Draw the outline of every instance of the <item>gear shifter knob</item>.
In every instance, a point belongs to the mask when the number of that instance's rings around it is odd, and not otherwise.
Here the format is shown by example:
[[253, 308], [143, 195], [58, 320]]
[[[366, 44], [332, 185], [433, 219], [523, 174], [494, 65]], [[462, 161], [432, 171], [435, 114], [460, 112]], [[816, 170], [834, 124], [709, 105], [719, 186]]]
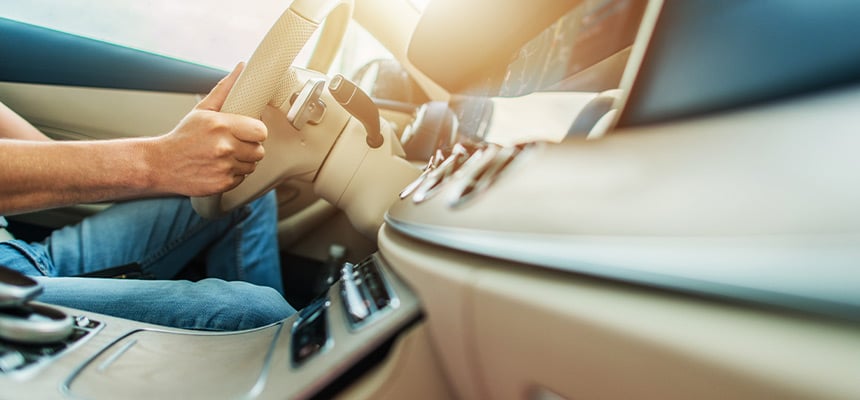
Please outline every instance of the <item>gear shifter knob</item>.
[[366, 143], [372, 148], [378, 148], [382, 145], [384, 140], [380, 131], [379, 110], [368, 95], [352, 82], [338, 74], [330, 82], [328, 88], [332, 95], [340, 105], [344, 107], [349, 113], [363, 124], [367, 135]]
[[0, 266], [0, 307], [10, 306], [23, 304], [33, 299], [43, 292], [42, 286], [34, 280], [18, 272], [1, 265]]

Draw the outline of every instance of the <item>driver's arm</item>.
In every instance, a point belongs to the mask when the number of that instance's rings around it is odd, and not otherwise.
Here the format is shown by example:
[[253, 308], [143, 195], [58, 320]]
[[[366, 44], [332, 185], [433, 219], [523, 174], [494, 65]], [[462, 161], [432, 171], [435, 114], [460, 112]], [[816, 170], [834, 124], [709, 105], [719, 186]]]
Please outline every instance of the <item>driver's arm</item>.
[[241, 64], [223, 80], [171, 131], [159, 137], [93, 141], [51, 141], [4, 105], [0, 113], [0, 216], [72, 204], [171, 194], [202, 196], [223, 192], [238, 185], [264, 155], [262, 144], [268, 132], [261, 121], [243, 116], [218, 112], [242, 69]]

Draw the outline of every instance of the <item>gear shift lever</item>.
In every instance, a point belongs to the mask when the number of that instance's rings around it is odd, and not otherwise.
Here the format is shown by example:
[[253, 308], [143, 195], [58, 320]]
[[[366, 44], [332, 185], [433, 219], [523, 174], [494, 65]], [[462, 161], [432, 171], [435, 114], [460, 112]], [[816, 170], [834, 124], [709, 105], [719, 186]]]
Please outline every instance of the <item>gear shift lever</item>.
[[0, 266], [0, 307], [14, 306], [26, 303], [41, 294], [43, 290], [41, 285], [34, 280], [18, 272], [1, 265]]
[[[73, 319], [63, 312], [44, 305], [34, 304], [29, 302], [42, 292], [42, 286], [36, 281], [16, 271], [0, 265], [0, 344], [12, 342], [33, 344], [52, 343], [60, 342], [71, 334], [73, 329]], [[23, 364], [24, 360], [20, 355], [14, 361], [16, 365]], [[0, 364], [0, 372], [8, 369]], [[2, 353], [6, 357], [5, 353], [5, 348]]]

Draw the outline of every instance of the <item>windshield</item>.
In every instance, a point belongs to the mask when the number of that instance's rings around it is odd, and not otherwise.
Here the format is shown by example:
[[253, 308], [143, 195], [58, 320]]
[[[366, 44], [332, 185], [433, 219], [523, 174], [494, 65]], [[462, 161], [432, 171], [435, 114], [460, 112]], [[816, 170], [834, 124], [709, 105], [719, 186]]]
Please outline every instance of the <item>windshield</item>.
[[460, 134], [494, 143], [509, 144], [537, 141], [559, 142], [566, 137], [580, 110], [601, 92], [618, 88], [623, 70], [647, 2], [632, 0], [611, 0], [607, 1], [583, 1], [519, 48], [507, 65], [486, 76], [462, 94], [453, 96], [456, 111], [461, 121]]
[[[255, 0], [252, 5], [231, 0], [154, 0], [143, 2], [133, 2], [109, 0], [0, 0], [0, 16], [11, 19], [195, 63], [230, 70], [240, 61], [247, 60], [275, 21], [289, 5], [289, 1], [275, 0]], [[340, 72], [349, 75], [373, 58], [393, 58], [372, 36], [355, 23], [351, 23], [344, 40], [344, 51], [340, 52], [332, 67], [333, 72]], [[295, 66], [307, 65], [318, 37], [319, 29], [295, 60]]]

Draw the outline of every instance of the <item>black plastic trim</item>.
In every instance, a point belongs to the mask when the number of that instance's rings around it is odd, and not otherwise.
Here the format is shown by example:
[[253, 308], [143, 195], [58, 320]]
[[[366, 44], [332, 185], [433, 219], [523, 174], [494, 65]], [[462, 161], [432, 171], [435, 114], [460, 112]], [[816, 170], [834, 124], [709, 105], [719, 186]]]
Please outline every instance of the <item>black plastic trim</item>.
[[860, 36], [860, 25], [855, 17], [860, 14], [860, 2], [845, 0], [830, 1], [823, 3], [804, 0], [761, 1], [665, 0], [637, 77], [618, 123], [619, 127], [652, 124], [739, 108], [841, 86], [860, 81], [860, 41], [853, 39]]
[[146, 52], [8, 19], [0, 18], [0, 81], [41, 84], [188, 93], [206, 93], [227, 73], [221, 70]]
[[383, 363], [387, 358], [400, 336], [404, 334], [424, 319], [423, 313], [412, 319], [371, 352], [362, 358], [328, 385], [309, 398], [311, 400], [316, 400], [331, 399], [335, 397], [347, 388], [359, 380], [366, 374], [374, 368]]

